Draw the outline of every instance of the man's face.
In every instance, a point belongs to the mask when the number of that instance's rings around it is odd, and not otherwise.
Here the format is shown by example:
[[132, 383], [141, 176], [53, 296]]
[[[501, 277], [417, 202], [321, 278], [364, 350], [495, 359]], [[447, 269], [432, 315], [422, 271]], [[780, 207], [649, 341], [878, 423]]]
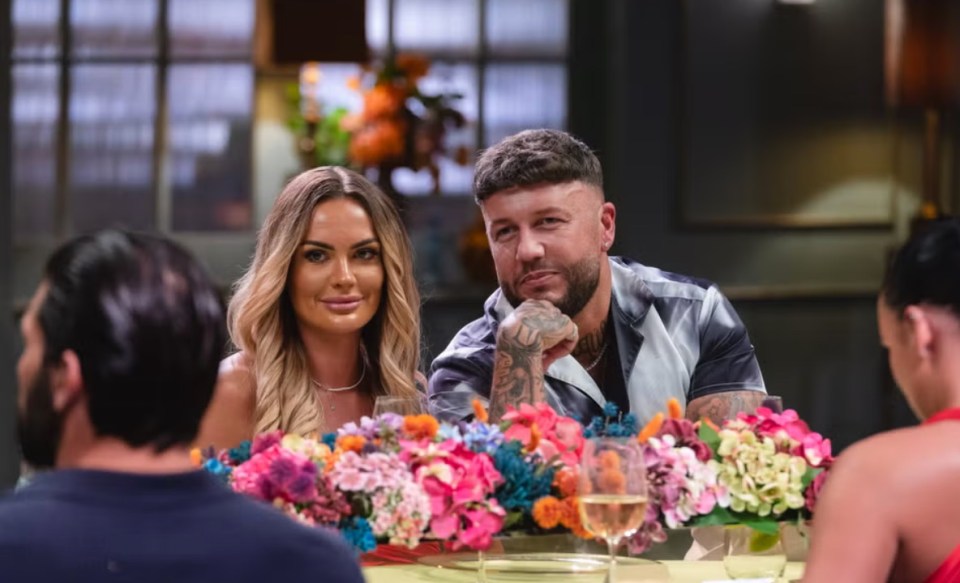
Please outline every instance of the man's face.
[[563, 184], [547, 184], [496, 193], [482, 203], [482, 210], [501, 289], [510, 303], [515, 306], [528, 299], [548, 300], [569, 317], [575, 317], [591, 299], [598, 286], [601, 262], [613, 234], [613, 206], [602, 201], [602, 194], [594, 187], [577, 181]]
[[25, 461], [35, 468], [50, 468], [54, 465], [61, 435], [62, 425], [62, 417], [54, 406], [51, 382], [51, 373], [49, 368], [44, 366], [44, 338], [37, 319], [37, 313], [46, 293], [46, 285], [40, 285], [21, 320], [21, 329], [24, 345], [17, 367], [18, 381], [18, 421], [17, 426], [22, 455]]

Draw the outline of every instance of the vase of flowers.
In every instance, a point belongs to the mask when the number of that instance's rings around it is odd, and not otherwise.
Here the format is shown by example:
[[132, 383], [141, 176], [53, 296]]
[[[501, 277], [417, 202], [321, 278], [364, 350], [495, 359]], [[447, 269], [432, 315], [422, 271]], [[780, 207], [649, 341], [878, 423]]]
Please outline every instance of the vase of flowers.
[[763, 532], [741, 524], [724, 526], [724, 549], [723, 564], [728, 576], [733, 579], [779, 578], [783, 573], [787, 563], [787, 556], [780, 531], [773, 533]]
[[375, 168], [378, 173], [378, 186], [397, 200], [399, 195], [392, 182], [392, 173], [399, 168], [408, 168], [415, 171], [426, 170], [431, 174], [434, 195], [440, 192], [438, 158], [450, 154], [459, 164], [467, 164], [468, 152], [462, 147], [451, 153], [447, 151], [445, 136], [449, 129], [462, 127], [468, 122], [453, 104], [463, 96], [453, 93], [426, 94], [420, 88], [420, 80], [429, 73], [430, 63], [424, 56], [402, 53], [390, 56], [377, 65], [365, 67], [359, 76], [351, 80], [350, 85], [363, 95], [363, 111], [344, 117], [343, 126], [351, 133], [348, 154], [351, 163], [365, 169]]

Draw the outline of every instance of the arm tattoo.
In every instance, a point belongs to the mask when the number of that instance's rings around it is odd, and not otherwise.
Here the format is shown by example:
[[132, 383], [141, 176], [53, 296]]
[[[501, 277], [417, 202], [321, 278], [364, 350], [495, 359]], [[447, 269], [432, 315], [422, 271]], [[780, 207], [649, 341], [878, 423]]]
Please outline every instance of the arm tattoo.
[[756, 408], [760, 406], [766, 394], [758, 391], [730, 391], [697, 398], [689, 403], [686, 412], [686, 418], [696, 422], [705, 416], [718, 426], [726, 420], [733, 418], [740, 412], [752, 413]]
[[497, 422], [507, 410], [508, 405], [517, 406], [522, 403], [533, 403], [544, 400], [542, 356], [538, 337], [527, 328], [523, 327], [514, 334], [500, 338], [497, 344], [494, 364], [493, 379], [490, 398], [490, 417], [493, 422]]

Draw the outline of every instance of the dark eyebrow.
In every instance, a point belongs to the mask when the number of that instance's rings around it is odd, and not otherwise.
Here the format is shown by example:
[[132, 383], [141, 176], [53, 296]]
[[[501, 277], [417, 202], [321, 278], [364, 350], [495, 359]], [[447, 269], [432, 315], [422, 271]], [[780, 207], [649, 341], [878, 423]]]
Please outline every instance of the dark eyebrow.
[[[333, 246], [327, 243], [310, 240], [305, 240], [301, 245], [308, 245], [321, 248], [323, 249], [334, 250]], [[374, 237], [365, 239], [353, 244], [350, 249], [353, 249], [380, 242]]]

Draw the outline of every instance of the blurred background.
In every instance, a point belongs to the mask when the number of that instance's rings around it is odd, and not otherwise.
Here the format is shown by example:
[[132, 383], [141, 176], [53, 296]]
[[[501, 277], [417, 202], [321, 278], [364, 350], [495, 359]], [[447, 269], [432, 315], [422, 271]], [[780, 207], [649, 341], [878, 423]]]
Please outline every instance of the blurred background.
[[257, 229], [287, 179], [310, 166], [332, 163], [352, 165], [377, 181], [400, 205], [416, 249], [417, 276], [424, 294], [425, 368], [461, 325], [479, 316], [483, 301], [496, 285], [477, 208], [469, 191], [476, 152], [521, 128], [548, 127], [568, 129], [595, 149], [604, 166], [607, 196], [618, 206], [618, 235], [613, 251], [661, 268], [712, 279], [729, 295], [749, 328], [769, 388], [841, 448], [858, 438], [913, 421], [892, 382], [876, 330], [874, 302], [887, 256], [916, 219], [954, 212], [960, 200], [956, 118], [959, 3], [946, 0], [0, 0], [0, 300], [9, 312], [0, 331], [4, 399], [0, 409], [0, 483], [11, 484], [18, 470], [15, 438], [15, 362], [21, 345], [16, 320], [37, 283], [46, 254], [67, 237], [96, 228], [118, 225], [168, 234], [198, 254], [227, 293], [250, 259]]

